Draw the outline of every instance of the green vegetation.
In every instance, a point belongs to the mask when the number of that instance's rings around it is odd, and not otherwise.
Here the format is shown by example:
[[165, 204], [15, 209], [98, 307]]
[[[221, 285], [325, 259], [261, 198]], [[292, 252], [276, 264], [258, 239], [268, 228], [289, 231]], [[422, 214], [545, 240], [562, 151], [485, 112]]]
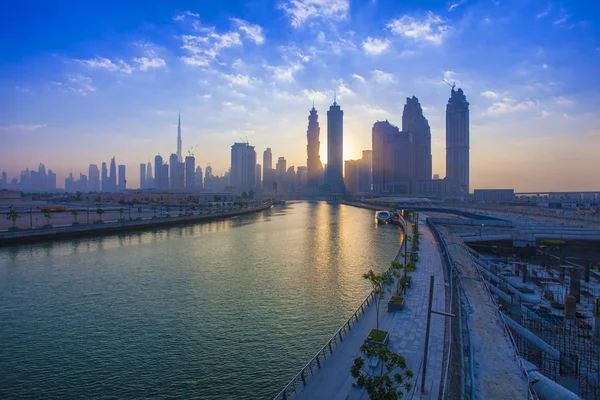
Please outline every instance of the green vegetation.
[[50, 211], [46, 211], [44, 214], [44, 218], [46, 219], [47, 223], [47, 225], [50, 225], [50, 220], [52, 217], [52, 213]]
[[388, 334], [388, 332], [386, 331], [376, 329], [372, 329], [369, 334], [367, 338], [369, 340], [380, 343], [384, 343], [383, 342]]
[[20, 217], [21, 219], [20, 213], [15, 210], [12, 209], [7, 212], [7, 219], [11, 221], [12, 221], [13, 225], [12, 228], [15, 229], [16, 229], [16, 222]]
[[398, 296], [391, 296], [390, 301], [391, 303], [398, 304], [403, 304], [404, 302], [404, 297]]
[[105, 211], [101, 208], [98, 208], [96, 211], [97, 215], [98, 213], [99, 219], [101, 222], [102, 220], [102, 215]]
[[[364, 344], [360, 349], [362, 356], [355, 359], [351, 369], [351, 374], [359, 387], [365, 388], [371, 400], [394, 400], [402, 398], [405, 392], [409, 393], [412, 388], [411, 380], [414, 374], [409, 370], [403, 357], [384, 346], [375, 346]], [[376, 356], [380, 360], [381, 366], [378, 372], [364, 366], [370, 364], [364, 360], [368, 360]]]
[[119, 208], [120, 220], [123, 220], [124, 208]]
[[70, 212], [73, 216], [74, 217], [74, 221], [73, 223], [74, 225], [78, 224], [77, 216], [79, 213], [79, 211], [77, 210], [71, 210]]
[[138, 218], [141, 219], [142, 208], [140, 205], [137, 209], [138, 214]]
[[394, 283], [394, 277], [399, 277], [398, 271], [402, 268], [402, 264], [392, 261], [388, 272], [375, 273], [371, 270], [364, 274], [363, 278], [369, 281], [372, 286], [375, 299], [376, 313], [376, 329], [379, 329], [378, 321], [379, 323], [379, 306], [381, 301], [385, 296], [386, 291], [387, 293], [386, 287]]

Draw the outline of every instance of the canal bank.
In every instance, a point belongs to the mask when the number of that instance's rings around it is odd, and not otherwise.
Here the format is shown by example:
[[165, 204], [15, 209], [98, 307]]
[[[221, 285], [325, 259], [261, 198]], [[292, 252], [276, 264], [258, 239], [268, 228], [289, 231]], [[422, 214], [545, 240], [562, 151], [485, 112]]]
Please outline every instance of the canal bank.
[[273, 206], [270, 204], [253, 207], [243, 208], [216, 213], [188, 215], [182, 216], [141, 219], [125, 219], [118, 221], [107, 221], [103, 223], [98, 223], [23, 230], [13, 231], [6, 231], [0, 232], [0, 246], [7, 246], [58, 240], [65, 240], [86, 237], [108, 235], [118, 233], [172, 226], [184, 225], [216, 220], [254, 213], [267, 210]]

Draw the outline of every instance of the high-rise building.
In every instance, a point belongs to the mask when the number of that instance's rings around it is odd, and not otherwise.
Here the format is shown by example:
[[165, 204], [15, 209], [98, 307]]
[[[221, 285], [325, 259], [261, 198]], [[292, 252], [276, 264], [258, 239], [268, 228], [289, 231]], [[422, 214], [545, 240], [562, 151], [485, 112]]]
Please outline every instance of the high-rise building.
[[126, 190], [126, 181], [127, 183], [126, 176], [126, 166], [124, 165], [119, 165], [118, 168], [118, 189], [119, 191], [124, 190]]
[[111, 160], [109, 174], [109, 192], [116, 192], [117, 190], [117, 169], [115, 157], [114, 156]]
[[203, 172], [201, 167], [199, 165], [196, 169], [195, 183], [196, 189], [202, 190], [204, 186], [203, 183]]
[[261, 186], [262, 180], [261, 178], [262, 174], [261, 164], [258, 164], [257, 162], [255, 169], [255, 184], [257, 188]]
[[88, 170], [88, 190], [91, 192], [99, 192], [100, 190], [100, 172], [97, 165], [94, 164], [90, 164]]
[[109, 189], [110, 185], [108, 178], [108, 175], [107, 164], [104, 162], [102, 162], [101, 169], [102, 176], [101, 187], [102, 192], [107, 192], [111, 189]]
[[273, 185], [276, 180], [276, 176], [275, 171], [272, 164], [272, 153], [270, 148], [267, 148], [263, 153], [263, 165], [262, 163], [263, 175], [262, 183], [264, 189], [269, 191], [273, 189]]
[[294, 166], [290, 166], [287, 170], [286, 175], [286, 190], [292, 192], [296, 191], [295, 190], [296, 174], [295, 168]]
[[317, 111], [314, 107], [314, 102], [308, 118], [307, 141], [307, 156], [308, 186], [313, 188], [318, 187], [323, 171], [323, 167], [320, 158], [320, 143], [319, 138], [320, 134], [320, 130]]
[[327, 113], [328, 137], [328, 154], [327, 183], [330, 192], [336, 192], [334, 193], [344, 192], [343, 173], [343, 112], [340, 107], [336, 102], [334, 97], [334, 102]]
[[163, 172], [163, 160], [161, 156], [157, 155], [154, 160], [154, 187], [157, 189], [164, 189], [165, 185], [163, 181], [162, 170]]
[[279, 157], [276, 166], [276, 180], [278, 187], [280, 190], [284, 190], [286, 185], [286, 177], [287, 163], [285, 158], [283, 157]]
[[231, 161], [230, 184], [238, 192], [248, 191], [255, 188], [256, 182], [255, 178], [256, 170], [256, 153], [253, 146], [251, 146], [246, 142], [238, 143], [236, 142], [231, 148]]
[[410, 183], [413, 179], [414, 175], [414, 146], [412, 136], [409, 132], [400, 131], [398, 127], [391, 124], [387, 121], [379, 121], [374, 124], [372, 131], [372, 178], [373, 192], [378, 193], [410, 194]]
[[194, 156], [185, 156], [185, 186], [187, 190], [192, 190], [196, 189], [195, 178], [195, 160]]
[[[57, 177], [55, 173], [50, 169], [48, 171], [48, 191], [52, 192], [56, 191], [56, 187]], [[98, 186], [99, 188], [99, 183]]]
[[155, 187], [152, 171], [152, 165], [149, 161], [147, 164], [146, 173], [146, 182], [145, 187], [147, 188], [151, 188]]
[[147, 188], [147, 181], [146, 176], [147, 166], [145, 163], [141, 163], [140, 166], [140, 189], [144, 189]]
[[358, 160], [345, 160], [345, 167], [344, 182], [347, 190], [356, 193], [367, 193], [371, 191], [372, 173], [372, 150], [365, 150], [363, 153], [362, 159]]
[[469, 193], [469, 125], [469, 105], [462, 89], [455, 90], [453, 85], [446, 110], [446, 178], [456, 182], [460, 185], [464, 195]]
[[167, 190], [170, 188], [169, 175], [169, 165], [167, 164], [161, 164], [160, 167], [160, 175], [161, 189], [163, 190]]
[[308, 186], [308, 168], [305, 166], [299, 166], [297, 169], [297, 173], [296, 173], [298, 188], [302, 189]]
[[431, 180], [432, 176], [431, 134], [429, 123], [423, 114], [422, 108], [417, 97], [413, 96], [412, 98], [408, 98], [403, 110], [402, 123], [402, 131], [408, 132], [412, 135], [414, 143], [414, 154], [415, 174], [412, 180], [421, 181], [426, 181]]
[[370, 192], [372, 189], [372, 165], [373, 161], [372, 154], [372, 150], [362, 150], [362, 161], [361, 166], [359, 172], [359, 192]]
[[344, 165], [345, 163], [344, 180], [345, 186], [348, 191], [356, 193], [359, 192], [359, 172], [361, 160], [345, 160]]
[[183, 162], [182, 155], [182, 147], [181, 128], [181, 123], [180, 112], [179, 114], [178, 119], [178, 123], [177, 142], [177, 160], [180, 164], [181, 163]]
[[170, 171], [170, 182], [169, 189], [177, 189], [179, 190], [184, 189], [185, 182], [184, 179], [184, 168], [183, 163], [178, 162], [178, 158], [177, 154], [172, 153], [169, 160], [170, 167], [169, 165]]

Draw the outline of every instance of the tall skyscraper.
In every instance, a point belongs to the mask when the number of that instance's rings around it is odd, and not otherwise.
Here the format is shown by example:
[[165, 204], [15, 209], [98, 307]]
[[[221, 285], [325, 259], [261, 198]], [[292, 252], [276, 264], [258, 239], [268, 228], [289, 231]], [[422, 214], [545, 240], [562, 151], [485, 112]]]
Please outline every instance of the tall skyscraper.
[[372, 150], [362, 150], [362, 162], [359, 171], [359, 192], [370, 192], [372, 189], [372, 162], [373, 164]]
[[414, 175], [414, 145], [412, 139], [412, 135], [408, 132], [400, 131], [398, 127], [391, 124], [387, 121], [377, 121], [372, 128], [372, 179], [373, 191], [376, 193], [410, 194], [410, 183], [413, 179]]
[[165, 163], [161, 165], [161, 189], [163, 190], [167, 190], [170, 188], [169, 173], [169, 165]]
[[403, 110], [402, 123], [402, 131], [412, 134], [414, 145], [414, 153], [415, 173], [414, 180], [421, 181], [426, 181], [431, 180], [432, 176], [431, 134], [429, 123], [423, 114], [422, 108], [417, 97], [413, 96], [412, 98], [408, 98]]
[[147, 167], [145, 163], [141, 163], [140, 166], [140, 189], [144, 189], [147, 187], [146, 176]]
[[101, 187], [102, 192], [108, 192], [109, 190], [110, 184], [108, 178], [108, 173], [107, 166], [106, 162], [102, 162], [101, 169], [102, 176]]
[[262, 164], [264, 169], [271, 169], [273, 168], [272, 163], [272, 155], [271, 148], [266, 148], [266, 149], [263, 153], [263, 164]]
[[169, 189], [184, 189], [185, 182], [184, 179], [184, 168], [183, 163], [179, 163], [177, 154], [171, 154], [169, 161], [170, 175], [170, 182]]
[[257, 163], [255, 169], [255, 183], [256, 187], [260, 187], [262, 179], [261, 178], [262, 174], [262, 170], [261, 166], [262, 165]]
[[263, 153], [263, 161], [262, 168], [263, 180], [262, 178], [263, 188], [269, 191], [273, 189], [273, 185], [276, 180], [276, 176], [274, 168], [273, 170], [272, 157], [272, 153], [270, 148], [267, 148]]
[[178, 123], [177, 142], [177, 158], [178, 162], [182, 163], [183, 162], [182, 155], [182, 146], [181, 129], [181, 125], [180, 112], [178, 118]]
[[149, 161], [147, 164], [146, 173], [146, 182], [145, 187], [147, 188], [151, 188], [155, 187], [153, 178], [152, 169], [152, 165]]
[[196, 167], [195, 175], [196, 173], [195, 180], [196, 189], [202, 190], [204, 186], [203, 183], [203, 172], [201, 167], [200, 166]]
[[187, 190], [193, 190], [196, 188], [195, 179], [195, 157], [190, 155], [185, 157], [185, 186]]
[[280, 190], [284, 190], [285, 188], [286, 180], [287, 162], [285, 158], [283, 157], [279, 157], [276, 166], [276, 181]]
[[328, 137], [328, 152], [327, 183], [330, 191], [335, 193], [344, 192], [343, 173], [343, 112], [340, 107], [336, 102], [334, 97], [334, 102], [327, 113]]
[[446, 177], [460, 185], [465, 194], [469, 193], [469, 108], [469, 104], [467, 101], [462, 89], [455, 90], [453, 85], [446, 110]]
[[109, 174], [109, 191], [112, 192], [116, 192], [117, 190], [117, 169], [115, 157], [114, 156], [111, 160]]
[[88, 170], [88, 187], [89, 191], [94, 192], [99, 192], [100, 190], [100, 172], [97, 165], [93, 164], [90, 164]]
[[314, 107], [314, 102], [308, 118], [307, 141], [307, 159], [308, 179], [307, 177], [308, 186], [314, 188], [318, 186], [323, 172], [323, 167], [320, 158], [320, 143], [319, 138], [320, 134], [320, 130], [317, 111]]
[[230, 184], [234, 187], [237, 192], [247, 191], [254, 188], [256, 184], [255, 176], [256, 170], [256, 154], [254, 147], [245, 142], [240, 143], [235, 143], [231, 148], [231, 161]]
[[119, 165], [118, 168], [118, 189], [119, 191], [124, 190], [126, 190], [126, 181], [127, 183], [126, 176], [126, 166], [124, 165]]
[[160, 155], [156, 155], [154, 161], [154, 187], [157, 189], [163, 189], [164, 185], [162, 177], [162, 173], [163, 169], [162, 167], [163, 163], [163, 159]]

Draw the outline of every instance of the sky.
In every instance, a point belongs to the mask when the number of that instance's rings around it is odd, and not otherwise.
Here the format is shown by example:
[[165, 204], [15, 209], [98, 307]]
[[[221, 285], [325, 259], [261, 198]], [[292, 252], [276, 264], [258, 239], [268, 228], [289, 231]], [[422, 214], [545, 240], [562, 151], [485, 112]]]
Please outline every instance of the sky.
[[418, 96], [432, 129], [433, 172], [445, 177], [445, 107], [451, 91], [445, 80], [462, 88], [470, 104], [471, 188], [514, 188], [518, 191], [600, 190], [600, 4], [594, 1], [476, 0], [396, 0], [134, 1], [99, 0], [60, 2], [22, 0], [4, 3], [0, 21], [0, 166], [11, 178], [27, 167], [35, 169], [40, 161], [57, 173], [60, 187], [69, 172], [87, 174], [88, 165], [115, 160], [127, 166], [128, 187], [139, 187], [139, 164], [152, 161], [158, 152], [165, 158], [176, 151], [177, 115], [181, 112], [184, 157], [190, 150], [202, 168], [209, 164], [220, 175], [229, 168], [231, 144], [246, 140], [256, 148], [259, 163], [265, 148], [271, 147], [274, 160], [284, 155], [288, 166], [306, 165], [306, 134], [309, 110], [314, 100], [321, 127], [321, 159], [326, 162], [326, 112], [335, 95], [344, 112], [344, 159], [360, 159], [362, 150], [370, 149], [373, 122], [386, 119], [400, 127], [403, 106], [408, 96]]

